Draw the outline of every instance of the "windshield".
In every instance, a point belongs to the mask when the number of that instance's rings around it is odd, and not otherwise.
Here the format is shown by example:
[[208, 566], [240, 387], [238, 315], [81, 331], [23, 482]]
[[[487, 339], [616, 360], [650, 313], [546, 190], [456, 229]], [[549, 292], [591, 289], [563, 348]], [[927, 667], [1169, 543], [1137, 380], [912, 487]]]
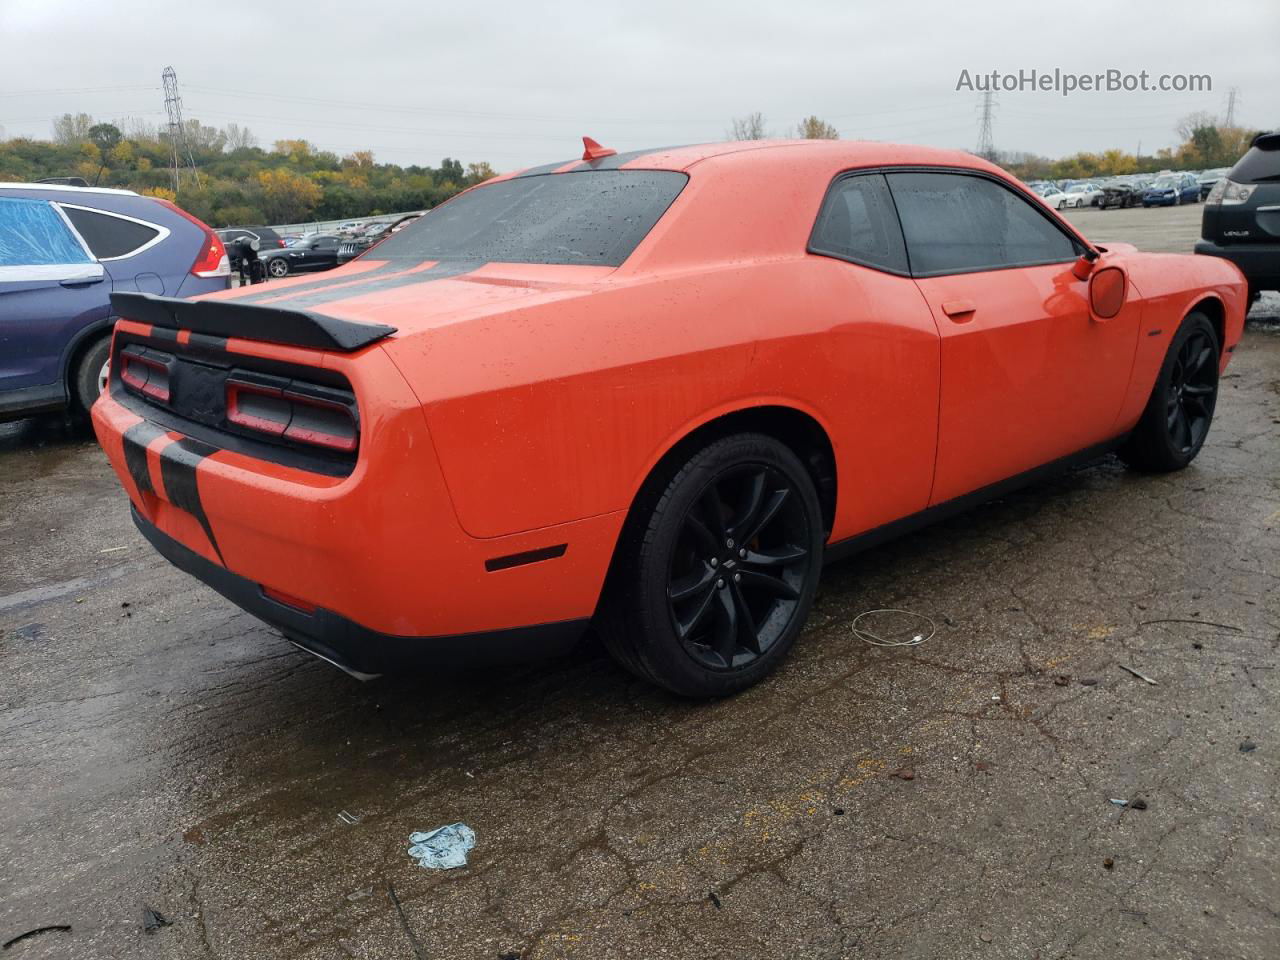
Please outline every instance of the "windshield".
[[686, 174], [667, 171], [624, 171], [618, 170], [530, 176], [496, 182], [463, 193], [391, 236], [378, 246], [378, 258], [413, 260], [464, 260], [529, 263], [618, 266], [625, 260], [667, 209], [688, 180]]
[[1175, 179], [1170, 177], [1161, 177], [1156, 180], [1153, 185], [1158, 188], [1168, 188], [1176, 185]]
[[1068, 188], [1067, 193], [1077, 193], [1089, 191], [1088, 185], [1082, 184], [1077, 184]]

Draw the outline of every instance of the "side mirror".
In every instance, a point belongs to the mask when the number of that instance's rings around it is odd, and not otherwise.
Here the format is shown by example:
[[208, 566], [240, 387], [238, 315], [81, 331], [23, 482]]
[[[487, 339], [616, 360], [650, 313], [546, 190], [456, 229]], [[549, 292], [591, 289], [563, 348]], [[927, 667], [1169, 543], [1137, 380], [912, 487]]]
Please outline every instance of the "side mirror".
[[1112, 319], [1122, 310], [1126, 296], [1126, 278], [1124, 272], [1116, 267], [1106, 267], [1093, 274], [1089, 286], [1090, 306], [1097, 317], [1104, 319]]
[[1091, 249], [1087, 249], [1077, 260], [1072, 267], [1072, 273], [1079, 280], [1084, 281], [1090, 276], [1099, 257], [1098, 251]]

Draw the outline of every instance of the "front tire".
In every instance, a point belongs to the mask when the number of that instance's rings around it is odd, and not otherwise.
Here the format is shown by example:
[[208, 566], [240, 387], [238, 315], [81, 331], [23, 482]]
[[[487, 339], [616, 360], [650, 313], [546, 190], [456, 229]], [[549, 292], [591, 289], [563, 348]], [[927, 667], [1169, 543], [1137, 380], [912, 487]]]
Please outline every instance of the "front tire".
[[273, 258], [268, 262], [267, 271], [271, 277], [278, 279], [287, 276], [289, 272], [289, 264], [284, 258]]
[[111, 339], [108, 335], [100, 338], [88, 346], [81, 355], [73, 372], [72, 386], [74, 411], [77, 415], [85, 416], [94, 403], [105, 389], [106, 384], [105, 375], [108, 369]]
[[1122, 459], [1133, 468], [1148, 472], [1168, 472], [1183, 469], [1197, 456], [1209, 431], [1216, 403], [1220, 350], [1214, 327], [1203, 313], [1194, 312], [1187, 315], [1173, 338], [1146, 408], [1134, 431], [1118, 452]]
[[778, 665], [801, 632], [813, 601], [822, 564], [823, 519], [812, 477], [796, 455], [779, 441], [763, 434], [745, 433], [722, 438], [697, 452], [673, 475], [663, 474], [642, 492], [622, 534], [603, 605], [601, 631], [606, 646], [624, 668], [679, 695], [715, 698], [735, 693], [758, 682]]

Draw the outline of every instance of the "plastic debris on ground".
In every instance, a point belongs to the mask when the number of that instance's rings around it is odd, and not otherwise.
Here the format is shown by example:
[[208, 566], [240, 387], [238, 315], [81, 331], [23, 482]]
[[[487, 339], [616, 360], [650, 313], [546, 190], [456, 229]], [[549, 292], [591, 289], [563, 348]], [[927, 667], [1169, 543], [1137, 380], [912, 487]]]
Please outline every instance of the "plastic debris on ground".
[[850, 626], [854, 635], [869, 645], [883, 647], [899, 647], [920, 645], [933, 637], [937, 630], [936, 623], [929, 617], [910, 611], [894, 608], [880, 608], [863, 612], [854, 618]]
[[470, 827], [462, 823], [453, 823], [428, 832], [415, 832], [410, 835], [409, 855], [418, 861], [421, 867], [429, 869], [453, 869], [467, 865], [467, 853], [474, 848], [476, 841], [475, 833]]

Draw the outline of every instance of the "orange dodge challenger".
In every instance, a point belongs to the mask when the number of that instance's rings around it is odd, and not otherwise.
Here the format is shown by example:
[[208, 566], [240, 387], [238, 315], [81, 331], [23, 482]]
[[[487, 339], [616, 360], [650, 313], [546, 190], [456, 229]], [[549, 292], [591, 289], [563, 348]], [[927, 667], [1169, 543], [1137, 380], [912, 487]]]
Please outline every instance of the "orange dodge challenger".
[[824, 560], [872, 544], [1064, 465], [1113, 449], [1138, 470], [1178, 470], [1195, 458], [1211, 425], [1219, 377], [1242, 333], [1247, 283], [1227, 260], [1093, 245], [1021, 184], [993, 165], [963, 153], [867, 142], [761, 141], [616, 153], [587, 140], [585, 158], [504, 175], [464, 192], [336, 272], [212, 294], [196, 301], [120, 292], [108, 390], [92, 409], [97, 436], [130, 496], [135, 523], [161, 554], [314, 653], [360, 676], [439, 659], [518, 659], [568, 649], [594, 620], [612, 653], [626, 668], [682, 695], [723, 695], [758, 681], [784, 658], [807, 618]]

